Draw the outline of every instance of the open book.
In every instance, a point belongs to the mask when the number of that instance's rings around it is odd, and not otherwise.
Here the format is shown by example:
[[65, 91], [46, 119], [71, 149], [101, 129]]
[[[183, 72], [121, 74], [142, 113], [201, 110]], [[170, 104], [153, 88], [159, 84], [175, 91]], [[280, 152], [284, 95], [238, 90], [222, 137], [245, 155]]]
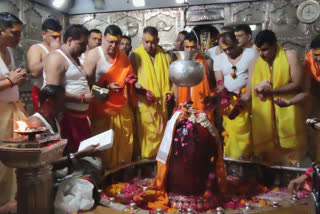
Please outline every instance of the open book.
[[112, 148], [113, 144], [114, 135], [114, 131], [111, 129], [109, 130], [94, 136], [85, 140], [80, 142], [80, 145], [78, 151], [81, 151], [91, 145], [95, 145], [99, 143], [100, 145], [96, 148], [101, 151]]

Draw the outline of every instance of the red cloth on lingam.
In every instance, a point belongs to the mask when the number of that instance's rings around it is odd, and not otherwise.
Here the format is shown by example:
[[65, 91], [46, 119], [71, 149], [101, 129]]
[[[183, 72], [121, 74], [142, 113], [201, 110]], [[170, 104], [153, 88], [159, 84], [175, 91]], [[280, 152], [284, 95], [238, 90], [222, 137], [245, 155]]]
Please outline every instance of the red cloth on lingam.
[[[193, 130], [188, 130], [189, 132], [188, 136], [183, 136], [183, 134], [176, 133], [172, 145], [172, 150], [169, 163], [169, 170], [167, 178], [167, 192], [182, 195], [203, 195], [207, 189], [207, 183], [209, 172], [214, 172], [215, 161], [210, 163], [210, 159], [217, 156], [218, 145], [216, 140], [209, 132], [209, 131], [198, 123], [193, 125]], [[181, 129], [181, 122], [177, 125], [176, 129]], [[181, 137], [185, 138], [181, 143]], [[219, 188], [215, 188], [216, 192]]]

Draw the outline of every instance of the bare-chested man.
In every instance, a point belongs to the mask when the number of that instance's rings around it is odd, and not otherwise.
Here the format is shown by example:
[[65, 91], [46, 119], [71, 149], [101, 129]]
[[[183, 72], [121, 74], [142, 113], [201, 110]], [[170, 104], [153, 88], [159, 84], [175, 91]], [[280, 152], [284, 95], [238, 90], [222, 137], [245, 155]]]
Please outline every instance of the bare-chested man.
[[33, 106], [34, 112], [38, 112], [37, 111], [40, 105], [38, 99], [38, 95], [43, 85], [43, 72], [44, 62], [45, 58], [49, 52], [56, 49], [60, 47], [61, 43], [61, 32], [62, 28], [59, 22], [56, 19], [50, 18], [43, 22], [42, 27], [42, 31], [41, 36], [42, 34], [43, 42], [35, 44], [30, 47], [27, 54], [27, 58], [28, 68], [33, 79], [32, 97], [33, 101]]

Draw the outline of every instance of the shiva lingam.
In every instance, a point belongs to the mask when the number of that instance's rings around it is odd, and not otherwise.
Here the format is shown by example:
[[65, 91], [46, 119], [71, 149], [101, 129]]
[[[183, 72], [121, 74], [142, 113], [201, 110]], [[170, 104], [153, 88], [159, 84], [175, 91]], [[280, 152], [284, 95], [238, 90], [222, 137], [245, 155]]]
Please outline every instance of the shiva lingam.
[[53, 203], [54, 197], [53, 186], [52, 167], [51, 163], [61, 157], [65, 146], [68, 140], [45, 137], [36, 137], [36, 134], [42, 133], [46, 131], [46, 127], [33, 128], [29, 128], [24, 121], [19, 121], [18, 126], [19, 127], [15, 132], [21, 135], [28, 136], [26, 137], [20, 137], [8, 139], [0, 142], [0, 160], [8, 167], [17, 168], [16, 174], [18, 187], [17, 199], [18, 203], [18, 214], [54, 214]]
[[205, 69], [203, 65], [199, 62], [195, 60], [194, 60], [197, 55], [200, 51], [174, 51], [178, 59], [178, 60], [172, 63], [169, 67], [169, 77], [172, 82], [181, 87], [189, 87], [194, 86], [198, 84], [203, 80], [205, 72]]

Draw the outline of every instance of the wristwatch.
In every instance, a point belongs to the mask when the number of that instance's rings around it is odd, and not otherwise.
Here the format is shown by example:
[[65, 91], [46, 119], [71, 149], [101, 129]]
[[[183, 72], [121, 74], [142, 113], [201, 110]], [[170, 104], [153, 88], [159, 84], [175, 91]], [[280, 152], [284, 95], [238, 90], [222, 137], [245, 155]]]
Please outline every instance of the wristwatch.
[[72, 164], [75, 164], [76, 162], [75, 155], [73, 153], [69, 153], [67, 157], [69, 162]]

